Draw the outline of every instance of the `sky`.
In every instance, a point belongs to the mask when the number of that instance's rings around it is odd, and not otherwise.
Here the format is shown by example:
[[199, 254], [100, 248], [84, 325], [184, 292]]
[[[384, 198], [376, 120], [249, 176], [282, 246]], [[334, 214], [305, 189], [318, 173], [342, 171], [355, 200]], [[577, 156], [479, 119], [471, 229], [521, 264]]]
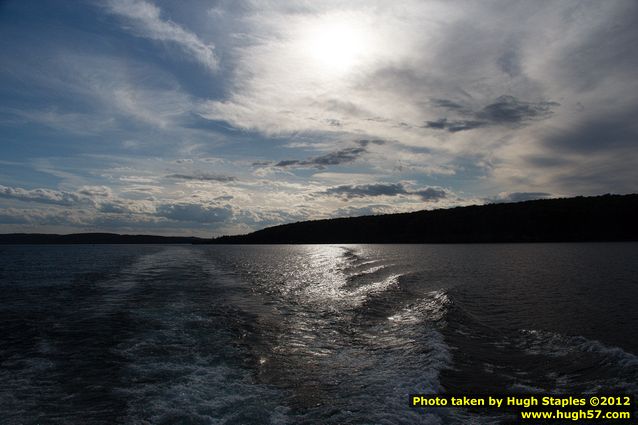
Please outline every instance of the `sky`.
[[578, 1], [460, 1], [298, 1], [134, 0], [26, 1], [0, 1], [0, 232], [106, 232], [205, 236], [244, 233], [269, 226], [311, 219], [389, 213], [531, 199], [638, 191], [638, 4], [635, 0]]

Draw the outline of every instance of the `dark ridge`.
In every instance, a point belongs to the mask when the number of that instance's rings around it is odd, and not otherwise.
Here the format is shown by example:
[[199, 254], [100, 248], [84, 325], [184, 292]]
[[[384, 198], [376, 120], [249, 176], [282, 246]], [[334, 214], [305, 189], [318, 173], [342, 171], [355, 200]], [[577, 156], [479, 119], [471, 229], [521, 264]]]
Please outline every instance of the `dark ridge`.
[[307, 221], [275, 226], [244, 235], [218, 237], [204, 243], [225, 244], [378, 243], [493, 243], [516, 242], [574, 242], [597, 241], [638, 241], [638, 194], [608, 195], [599, 196], [537, 200], [514, 203], [502, 203], [407, 213]]
[[16, 233], [12, 234], [0, 234], [0, 244], [191, 244], [203, 240], [195, 237], [179, 237], [169, 236], [169, 237], [150, 235], [124, 235], [108, 233], [83, 233], [63, 235], [55, 234], [35, 234]]

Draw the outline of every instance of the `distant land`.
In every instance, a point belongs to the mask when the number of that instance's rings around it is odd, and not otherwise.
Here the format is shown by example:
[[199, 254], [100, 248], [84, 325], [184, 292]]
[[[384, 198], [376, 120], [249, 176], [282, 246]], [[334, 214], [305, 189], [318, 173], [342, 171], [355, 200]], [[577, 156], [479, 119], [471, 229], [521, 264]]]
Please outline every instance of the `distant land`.
[[185, 237], [145, 235], [124, 235], [109, 233], [80, 233], [63, 235], [55, 234], [23, 233], [14, 233], [12, 234], [0, 234], [0, 244], [190, 244], [204, 241], [203, 239], [192, 237]]
[[123, 235], [108, 233], [82, 233], [65, 235], [16, 233], [0, 235], [0, 244], [312, 244], [335, 243], [468, 243], [638, 241], [638, 194], [629, 194], [537, 200], [513, 203], [503, 203], [404, 213], [307, 221], [275, 226], [243, 235], [227, 236], [211, 239], [192, 237], [171, 237], [147, 235]]
[[503, 203], [394, 214], [308, 221], [271, 227], [244, 235], [219, 237], [208, 242], [218, 244], [289, 244], [312, 243], [489, 243], [512, 242], [571, 242], [594, 241], [638, 241], [638, 194], [629, 194], [537, 200], [514, 203]]

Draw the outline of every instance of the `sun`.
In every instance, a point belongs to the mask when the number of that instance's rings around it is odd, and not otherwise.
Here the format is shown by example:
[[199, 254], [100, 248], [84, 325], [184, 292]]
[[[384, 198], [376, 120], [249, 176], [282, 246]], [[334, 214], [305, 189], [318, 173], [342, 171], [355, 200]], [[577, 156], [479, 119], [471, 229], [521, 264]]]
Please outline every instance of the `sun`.
[[349, 71], [356, 67], [365, 57], [369, 49], [368, 44], [368, 40], [364, 31], [356, 25], [356, 23], [342, 20], [334, 22], [323, 22], [309, 29], [306, 39], [305, 47], [310, 57], [320, 69], [322, 72], [331, 73], [344, 73]]

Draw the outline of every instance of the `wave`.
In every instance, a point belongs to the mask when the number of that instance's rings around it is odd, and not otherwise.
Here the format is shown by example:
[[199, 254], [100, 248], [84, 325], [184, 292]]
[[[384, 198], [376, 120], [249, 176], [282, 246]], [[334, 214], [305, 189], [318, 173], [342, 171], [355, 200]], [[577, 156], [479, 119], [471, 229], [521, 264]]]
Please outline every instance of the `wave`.
[[407, 306], [387, 319], [393, 322], [400, 324], [412, 324], [421, 323], [425, 321], [436, 322], [442, 320], [446, 314], [451, 301], [445, 290], [437, 290], [429, 293], [427, 297], [420, 300]]
[[568, 336], [553, 332], [538, 330], [528, 330], [524, 329], [519, 331], [524, 337], [521, 343], [523, 349], [530, 354], [541, 354], [551, 356], [564, 356], [575, 352], [590, 353], [600, 357], [605, 363], [610, 365], [631, 368], [638, 367], [638, 356], [625, 351], [621, 347], [609, 346], [599, 341], [588, 339], [582, 336]]
[[576, 386], [582, 388], [584, 392], [594, 392], [604, 390], [614, 389], [638, 393], [638, 356], [628, 352], [619, 347], [607, 345], [597, 340], [593, 340], [582, 336], [570, 336], [548, 331], [523, 329], [519, 331], [519, 336], [516, 340], [515, 346], [527, 354], [535, 356], [546, 356], [556, 358], [562, 358], [574, 364], [582, 365], [579, 369], [560, 374], [550, 372], [550, 376], [556, 379], [555, 391], [559, 392], [570, 391]]

